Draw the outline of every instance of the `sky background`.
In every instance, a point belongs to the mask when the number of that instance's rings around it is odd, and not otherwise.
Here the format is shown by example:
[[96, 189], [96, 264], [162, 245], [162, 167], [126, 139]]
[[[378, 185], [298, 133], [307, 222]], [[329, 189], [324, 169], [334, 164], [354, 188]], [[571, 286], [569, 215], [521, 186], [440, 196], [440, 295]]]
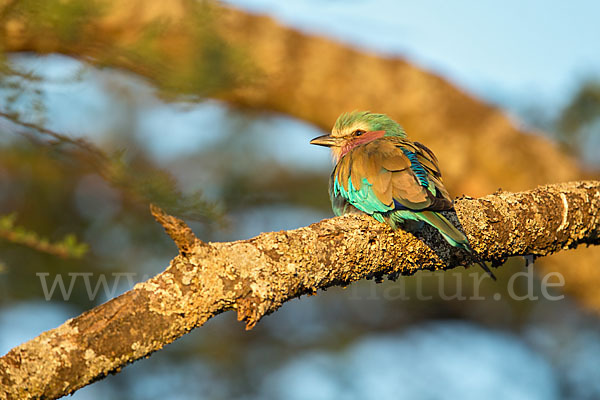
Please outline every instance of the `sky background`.
[[277, 0], [229, 0], [225, 2], [252, 12], [271, 15], [286, 24], [308, 32], [327, 36], [355, 46], [385, 54], [399, 55], [443, 76], [465, 89], [485, 99], [511, 107], [539, 102], [548, 107], [560, 107], [580, 81], [587, 76], [599, 77], [600, 65], [600, 2], [580, 0], [567, 2], [553, 0], [461, 1], [430, 0], [426, 1], [366, 0], [341, 1], [299, 0], [282, 2]]

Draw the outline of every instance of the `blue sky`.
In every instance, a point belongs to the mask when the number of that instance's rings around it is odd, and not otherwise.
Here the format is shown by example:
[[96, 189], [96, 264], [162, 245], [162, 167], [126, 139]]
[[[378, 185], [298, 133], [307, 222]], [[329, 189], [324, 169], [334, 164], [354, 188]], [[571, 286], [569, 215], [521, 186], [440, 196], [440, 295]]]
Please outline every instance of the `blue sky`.
[[228, 0], [227, 3], [253, 12], [270, 14], [286, 24], [313, 33], [322, 34], [350, 44], [381, 53], [400, 55], [444, 76], [469, 91], [488, 100], [512, 107], [540, 103], [545, 107], [560, 107], [580, 80], [588, 76], [599, 76], [600, 66], [600, 3], [589, 0], [568, 2], [552, 0], [460, 1], [428, 0], [423, 1], [372, 0], [331, 1], [304, 0]]

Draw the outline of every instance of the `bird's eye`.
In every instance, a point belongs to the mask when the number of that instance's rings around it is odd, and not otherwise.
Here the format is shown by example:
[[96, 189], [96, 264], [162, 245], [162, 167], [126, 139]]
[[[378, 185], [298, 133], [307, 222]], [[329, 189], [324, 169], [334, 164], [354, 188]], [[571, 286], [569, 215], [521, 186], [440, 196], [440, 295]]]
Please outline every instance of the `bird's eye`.
[[354, 135], [356, 136], [359, 136], [365, 133], [365, 131], [363, 130], [357, 129], [359, 130], [354, 131]]

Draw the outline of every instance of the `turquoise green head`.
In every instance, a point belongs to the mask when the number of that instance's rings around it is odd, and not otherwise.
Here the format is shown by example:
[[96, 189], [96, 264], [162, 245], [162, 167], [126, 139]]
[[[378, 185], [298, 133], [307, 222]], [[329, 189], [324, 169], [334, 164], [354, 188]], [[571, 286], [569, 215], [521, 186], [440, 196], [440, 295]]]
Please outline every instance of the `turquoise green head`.
[[373, 113], [366, 111], [352, 111], [354, 112], [344, 113], [338, 117], [330, 134], [315, 138], [309, 143], [323, 146], [330, 147], [335, 160], [338, 160], [350, 150], [356, 146], [386, 136], [406, 137], [404, 130], [399, 124], [384, 114]]
[[366, 111], [355, 111], [341, 114], [336, 121], [332, 130], [331, 136], [336, 137], [346, 137], [353, 134], [357, 130], [361, 130], [365, 132], [380, 131], [385, 131], [385, 136], [393, 136], [406, 137], [404, 130], [400, 125], [385, 114], [379, 114]]

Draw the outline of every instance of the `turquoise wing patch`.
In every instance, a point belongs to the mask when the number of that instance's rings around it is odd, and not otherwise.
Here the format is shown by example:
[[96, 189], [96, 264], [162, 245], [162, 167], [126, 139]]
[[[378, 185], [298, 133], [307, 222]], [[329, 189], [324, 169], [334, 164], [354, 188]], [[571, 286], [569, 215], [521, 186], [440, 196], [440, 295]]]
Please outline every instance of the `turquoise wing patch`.
[[348, 179], [348, 190], [346, 191], [343, 185], [340, 184], [336, 176], [334, 183], [333, 191], [334, 195], [338, 195], [344, 198], [356, 208], [372, 216], [381, 222], [385, 222], [381, 213], [385, 213], [394, 209], [394, 206], [388, 206], [379, 200], [372, 189], [372, 185], [366, 178], [362, 178], [360, 188], [355, 188], [350, 177]]

